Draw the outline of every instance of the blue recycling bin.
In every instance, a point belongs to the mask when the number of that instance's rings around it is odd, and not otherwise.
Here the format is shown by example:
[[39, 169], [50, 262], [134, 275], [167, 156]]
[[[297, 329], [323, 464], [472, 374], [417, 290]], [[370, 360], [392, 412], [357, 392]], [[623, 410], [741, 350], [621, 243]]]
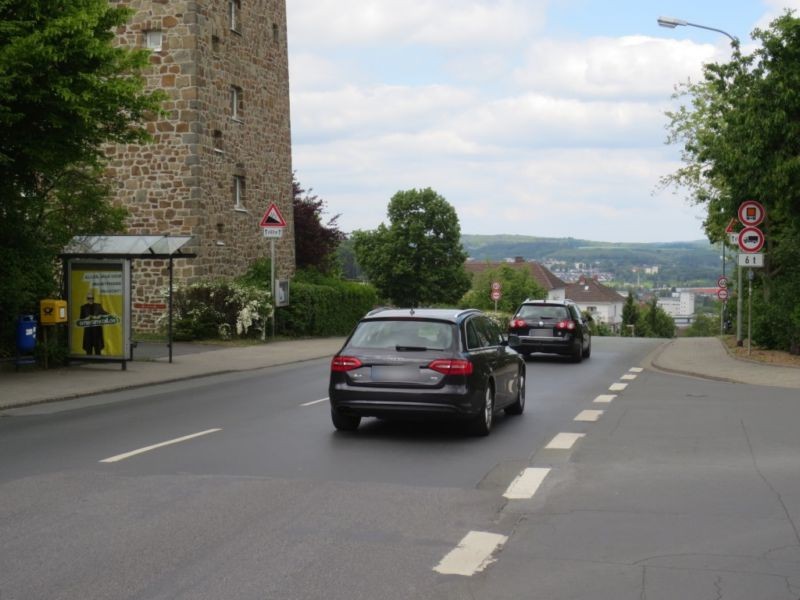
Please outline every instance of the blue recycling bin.
[[23, 315], [18, 318], [16, 334], [16, 344], [18, 354], [25, 354], [34, 352], [36, 342], [37, 322], [34, 315]]

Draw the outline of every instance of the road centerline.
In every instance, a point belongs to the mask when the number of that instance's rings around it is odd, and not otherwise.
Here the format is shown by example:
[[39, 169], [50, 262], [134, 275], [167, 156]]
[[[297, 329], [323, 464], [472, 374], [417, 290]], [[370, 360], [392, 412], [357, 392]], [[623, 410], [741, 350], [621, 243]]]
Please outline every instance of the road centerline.
[[177, 438], [134, 450], [121, 454], [116, 455], [99, 461], [101, 463], [113, 463], [163, 447], [179, 443], [220, 431], [221, 431], [221, 428], [215, 428]]
[[325, 402], [326, 402], [330, 399], [327, 397], [313, 401], [307, 402], [300, 405], [302, 407], [306, 407], [311, 406]]
[[508, 540], [507, 536], [486, 532], [470, 531], [459, 543], [456, 547], [445, 556], [433, 570], [442, 574], [450, 574], [466, 576], [471, 576], [483, 570], [492, 562], [491, 555]]
[[511, 483], [503, 495], [506, 499], [531, 499], [551, 469], [550, 468], [525, 468]]

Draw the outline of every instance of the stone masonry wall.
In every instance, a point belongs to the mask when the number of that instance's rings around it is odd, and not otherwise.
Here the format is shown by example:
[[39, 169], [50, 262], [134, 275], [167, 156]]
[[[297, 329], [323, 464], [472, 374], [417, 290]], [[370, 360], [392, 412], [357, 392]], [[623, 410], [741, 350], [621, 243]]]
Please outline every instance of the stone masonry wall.
[[[110, 148], [107, 174], [115, 184], [116, 200], [130, 209], [129, 233], [153, 235], [193, 235], [196, 259], [176, 259], [174, 271], [176, 284], [242, 274], [255, 259], [270, 255], [270, 244], [263, 237], [258, 223], [271, 203], [275, 202], [287, 223], [282, 238], [276, 242], [276, 274], [286, 278], [294, 272], [294, 231], [292, 219], [292, 172], [285, 0], [241, 0], [236, 3], [236, 29], [231, 29], [231, 0], [130, 0], [125, 2], [136, 14], [118, 33], [119, 44], [145, 48], [148, 32], [161, 31], [162, 48], [151, 53], [147, 85], [164, 90], [170, 98], [162, 105], [167, 114], [146, 125], [154, 140], [146, 145], [118, 145]], [[157, 319], [163, 315], [164, 291], [167, 286], [167, 261], [134, 261], [134, 328], [152, 330]], [[238, 207], [234, 195], [234, 177], [241, 177], [243, 191]], [[239, 102], [233, 115], [232, 88], [236, 88]]]

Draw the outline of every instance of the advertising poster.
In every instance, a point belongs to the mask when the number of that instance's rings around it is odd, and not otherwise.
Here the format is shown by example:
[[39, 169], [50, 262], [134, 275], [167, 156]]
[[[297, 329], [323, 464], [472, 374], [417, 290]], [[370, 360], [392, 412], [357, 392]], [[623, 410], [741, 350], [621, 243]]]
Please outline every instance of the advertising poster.
[[69, 336], [70, 356], [76, 358], [86, 357], [114, 359], [119, 360], [127, 358], [126, 345], [126, 320], [125, 315], [126, 297], [126, 264], [121, 261], [83, 262], [71, 261], [68, 268], [69, 286]]

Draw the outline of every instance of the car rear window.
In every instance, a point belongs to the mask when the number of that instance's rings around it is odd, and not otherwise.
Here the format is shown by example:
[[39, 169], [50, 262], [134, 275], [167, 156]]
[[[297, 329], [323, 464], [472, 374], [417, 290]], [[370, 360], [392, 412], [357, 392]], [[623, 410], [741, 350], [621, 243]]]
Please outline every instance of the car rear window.
[[453, 343], [455, 324], [437, 321], [404, 319], [406, 320], [372, 320], [359, 323], [348, 345], [363, 348], [393, 349], [398, 346], [444, 350], [450, 348]]
[[522, 319], [529, 320], [562, 320], [570, 317], [567, 307], [563, 306], [531, 305], [523, 305], [520, 309], [517, 316]]

